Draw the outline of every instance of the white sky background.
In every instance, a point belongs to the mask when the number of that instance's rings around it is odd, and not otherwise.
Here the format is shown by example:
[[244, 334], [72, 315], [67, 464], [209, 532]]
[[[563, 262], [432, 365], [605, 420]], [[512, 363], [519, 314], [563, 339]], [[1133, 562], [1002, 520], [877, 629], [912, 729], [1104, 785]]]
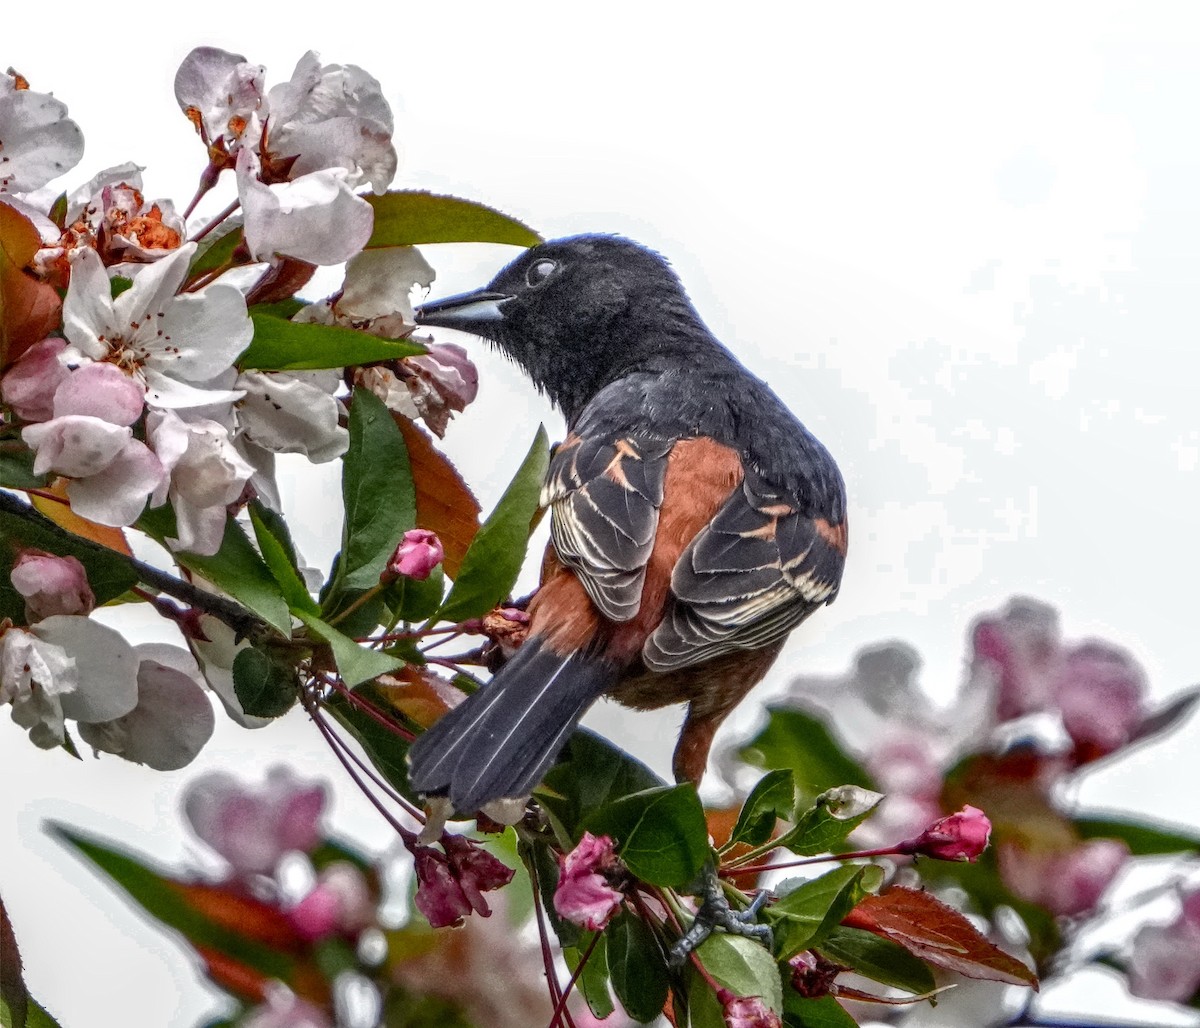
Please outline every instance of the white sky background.
[[[66, 3], [6, 17], [0, 59], [66, 103], [88, 139], [84, 162], [62, 182], [71, 189], [102, 168], [131, 159], [145, 166], [146, 195], [188, 201], [203, 161], [202, 148], [172, 99], [173, 72], [192, 45], [220, 45], [267, 66], [269, 84], [286, 79], [304, 50], [370, 70], [393, 103], [404, 164], [395, 185], [454, 193], [493, 204], [551, 236], [587, 231], [623, 232], [670, 257], [709, 326], [827, 443], [844, 468], [851, 499], [851, 555], [840, 600], [801, 628], [757, 698], [777, 693], [794, 673], [838, 673], [863, 643], [903, 637], [924, 654], [927, 689], [947, 702], [959, 682], [964, 635], [973, 618], [1023, 591], [1059, 606], [1068, 636], [1098, 635], [1130, 647], [1147, 668], [1158, 700], [1195, 682], [1200, 489], [1200, 197], [1200, 19], [1189, 4], [1013, 6], [856, 5], [835, 11], [748, 4], [716, 14], [702, 5], [292, 5], [286, 18], [260, 5], [209, 2], [173, 16]], [[219, 767], [254, 777], [275, 760], [340, 781], [331, 823], [381, 851], [389, 831], [349, 786], [312, 728], [296, 713], [253, 735], [225, 723], [191, 770], [174, 774], [36, 751], [10, 726], [0, 749], [0, 889], [15, 921], [31, 988], [69, 1028], [82, 1025], [193, 1025], [216, 1007], [177, 946], [140, 923], [123, 902], [40, 832], [47, 816], [94, 829], [168, 862], [201, 857], [177, 821], [177, 793], [195, 771]], [[504, 361], [480, 349], [481, 400], [452, 426], [446, 444], [490, 508], [542, 419], [556, 435], [562, 424]], [[1089, 803], [1200, 823], [1196, 756], [1200, 722], [1093, 779], [1082, 790]], [[307, 467], [284, 488], [293, 509], [307, 508], [297, 534], [310, 562], [327, 566], [338, 536], [335, 479]], [[480, 285], [516, 253], [507, 247], [427, 247], [439, 275], [435, 296]], [[619, 739], [665, 773], [678, 714], [622, 716]], [[590, 721], [612, 731], [617, 714], [602, 707]], [[747, 731], [756, 714], [748, 708], [733, 728]], [[1095, 983], [1107, 1003], [1116, 988]]]

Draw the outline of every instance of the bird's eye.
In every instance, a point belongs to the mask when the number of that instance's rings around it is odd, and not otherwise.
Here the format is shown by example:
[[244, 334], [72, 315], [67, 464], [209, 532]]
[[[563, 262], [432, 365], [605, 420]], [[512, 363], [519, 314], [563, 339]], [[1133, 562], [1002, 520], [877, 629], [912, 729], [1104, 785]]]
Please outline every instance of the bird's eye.
[[547, 259], [541, 259], [532, 264], [527, 271], [526, 280], [528, 286], [533, 287], [538, 285], [545, 281], [553, 272], [557, 266], [555, 261]]

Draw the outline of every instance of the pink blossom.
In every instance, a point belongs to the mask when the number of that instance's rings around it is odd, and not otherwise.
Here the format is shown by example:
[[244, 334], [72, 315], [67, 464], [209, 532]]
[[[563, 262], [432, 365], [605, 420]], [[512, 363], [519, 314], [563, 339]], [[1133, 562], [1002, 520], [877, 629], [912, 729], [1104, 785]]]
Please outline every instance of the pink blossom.
[[19, 556], [11, 572], [12, 586], [24, 597], [26, 621], [32, 623], [53, 615], [88, 615], [95, 607], [95, 597], [89, 585], [86, 572], [82, 564], [74, 557], [60, 557], [29, 550]]
[[1026, 598], [1014, 598], [1000, 615], [985, 618], [976, 623], [973, 632], [974, 662], [976, 670], [990, 670], [996, 677], [996, 710], [999, 720], [1011, 720], [1028, 713], [1046, 709], [1053, 702], [1054, 686], [1061, 660], [1061, 645], [1057, 613], [1051, 606]]
[[389, 561], [383, 576], [388, 580], [403, 577], [425, 581], [444, 557], [444, 549], [436, 534], [431, 531], [419, 529], [405, 531], [402, 541]]
[[1065, 729], [1077, 746], [1077, 758], [1084, 762], [1109, 754], [1128, 743], [1133, 736], [1143, 717], [1143, 698], [1148, 688], [1143, 671], [1126, 651], [1102, 642], [1093, 641], [1077, 646], [1069, 652], [1057, 680], [1056, 699]]
[[72, 416], [84, 416], [98, 418], [112, 425], [131, 426], [140, 418], [144, 408], [145, 389], [111, 363], [89, 363], [75, 369], [61, 381], [54, 394], [53, 411], [55, 417]]
[[287, 989], [271, 989], [266, 1002], [252, 1009], [239, 1022], [241, 1028], [333, 1028], [333, 1023], [323, 1009], [306, 1000], [299, 998]]
[[375, 921], [375, 905], [371, 890], [363, 873], [355, 865], [339, 860], [322, 871], [315, 886], [287, 915], [300, 934], [309, 939], [318, 939], [337, 933], [355, 934]]
[[485, 917], [490, 916], [491, 911], [482, 893], [500, 888], [510, 882], [515, 872], [467, 838], [444, 834], [442, 841], [444, 853], [429, 846], [413, 847], [414, 863], [418, 885], [415, 904], [434, 928], [459, 924], [463, 918], [473, 912]]
[[981, 855], [988, 845], [992, 824], [983, 811], [967, 804], [959, 811], [934, 822], [919, 836], [901, 843], [897, 848], [900, 852], [924, 855], [944, 860], [973, 861]]
[[1166, 925], [1145, 925], [1133, 937], [1127, 970], [1129, 991], [1132, 995], [1146, 999], [1180, 1003], [1189, 1002], [1200, 990], [1200, 925], [1183, 915]]
[[1068, 849], [1032, 849], [1009, 843], [1000, 846], [998, 852], [999, 868], [1005, 884], [1019, 897], [1043, 907], [1055, 915], [1074, 916], [1085, 914], [1094, 909], [1105, 891], [1129, 858], [1129, 848], [1123, 841], [1112, 839], [1093, 839]]
[[597, 837], [586, 831], [577, 846], [561, 860], [560, 873], [553, 900], [555, 909], [562, 917], [591, 931], [601, 930], [620, 906], [624, 898], [623, 893], [609, 884], [609, 876], [619, 868], [612, 839], [606, 836]]
[[722, 1005], [724, 1022], [727, 1028], [782, 1028], [782, 1022], [778, 1013], [770, 1009], [761, 997], [739, 997], [727, 989], [722, 988], [717, 993], [718, 1000]]
[[237, 875], [271, 874], [283, 854], [292, 851], [310, 852], [321, 839], [320, 817], [326, 800], [324, 786], [299, 780], [287, 768], [275, 767], [269, 771], [265, 785], [257, 789], [247, 787], [229, 774], [215, 772], [202, 776], [190, 785], [184, 799], [184, 812], [196, 835], [227, 860]]
[[0, 382], [0, 396], [22, 420], [32, 422], [49, 421], [54, 415], [53, 404], [56, 389], [70, 372], [58, 357], [67, 345], [64, 339], [48, 338], [29, 348], [7, 371]]

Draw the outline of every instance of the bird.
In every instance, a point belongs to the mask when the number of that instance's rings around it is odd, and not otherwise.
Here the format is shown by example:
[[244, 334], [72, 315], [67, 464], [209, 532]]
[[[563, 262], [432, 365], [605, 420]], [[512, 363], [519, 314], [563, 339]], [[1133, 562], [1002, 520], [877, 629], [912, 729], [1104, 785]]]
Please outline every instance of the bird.
[[409, 782], [421, 795], [446, 798], [454, 810], [467, 816], [494, 801], [525, 798], [536, 787], [591, 704], [604, 695], [640, 711], [686, 702], [687, 712], [672, 759], [676, 781], [700, 783], [717, 727], [771, 667], [791, 630], [838, 595], [847, 553], [848, 532], [845, 484], [834, 458], [764, 382], [750, 373], [705, 325], [668, 262], [656, 252], [620, 236], [588, 234], [539, 243], [522, 253], [481, 289], [423, 304], [415, 311], [418, 326], [459, 330], [480, 337], [516, 363], [565, 418], [567, 435], [553, 450], [540, 499], [551, 521], [540, 586], [529, 603], [529, 635], [513, 657], [484, 685], [421, 734], [409, 750]]

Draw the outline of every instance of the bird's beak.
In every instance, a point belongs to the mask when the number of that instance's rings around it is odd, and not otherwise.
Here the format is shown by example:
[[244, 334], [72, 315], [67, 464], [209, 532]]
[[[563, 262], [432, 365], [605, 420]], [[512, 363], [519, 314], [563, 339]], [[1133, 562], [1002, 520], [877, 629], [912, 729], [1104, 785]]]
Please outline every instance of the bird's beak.
[[419, 306], [415, 309], [416, 323], [421, 326], [444, 327], [485, 335], [487, 326], [500, 324], [503, 320], [502, 306], [513, 297], [507, 294], [484, 290], [478, 290], [468, 293], [460, 294]]

